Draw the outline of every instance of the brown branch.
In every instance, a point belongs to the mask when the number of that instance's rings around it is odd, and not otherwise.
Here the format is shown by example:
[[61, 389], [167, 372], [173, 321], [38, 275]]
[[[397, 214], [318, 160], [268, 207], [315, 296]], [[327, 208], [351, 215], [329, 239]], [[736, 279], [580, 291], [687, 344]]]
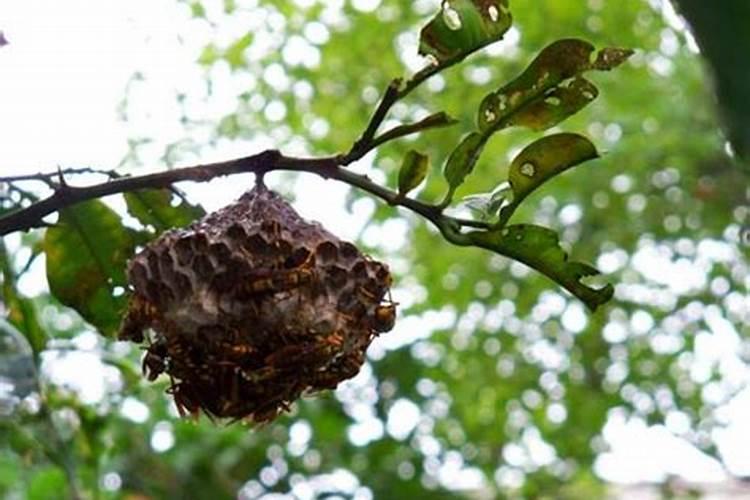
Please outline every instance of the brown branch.
[[[228, 161], [189, 167], [135, 177], [119, 177], [100, 184], [82, 187], [62, 185], [50, 196], [25, 208], [10, 213], [0, 218], [0, 235], [5, 235], [15, 231], [24, 230], [43, 225], [42, 218], [52, 213], [80, 202], [120, 193], [145, 189], [171, 188], [174, 183], [186, 181], [204, 182], [217, 177], [241, 173], [254, 173], [261, 176], [270, 171], [283, 170], [313, 173], [322, 177], [341, 181], [370, 193], [393, 205], [402, 206], [424, 217], [442, 230], [447, 224], [460, 225], [470, 221], [460, 221], [444, 215], [438, 207], [410, 198], [399, 197], [398, 193], [373, 182], [366, 176], [354, 173], [342, 167], [340, 157], [308, 158], [286, 157], [276, 150], [267, 150], [258, 154]], [[471, 226], [477, 227], [472, 221]]]

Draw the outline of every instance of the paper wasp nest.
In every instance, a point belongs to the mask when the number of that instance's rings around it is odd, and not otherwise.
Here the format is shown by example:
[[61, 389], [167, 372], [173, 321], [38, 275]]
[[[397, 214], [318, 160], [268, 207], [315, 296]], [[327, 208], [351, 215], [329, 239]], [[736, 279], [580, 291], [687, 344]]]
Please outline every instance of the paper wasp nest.
[[335, 388], [339, 382], [355, 375], [364, 361], [365, 351], [376, 334], [392, 329], [395, 318], [395, 306], [389, 299], [390, 275], [387, 266], [364, 255], [351, 243], [339, 240], [316, 223], [304, 221], [280, 196], [260, 185], [234, 203], [183, 229], [166, 232], [136, 255], [129, 264], [128, 277], [134, 291], [119, 337], [148, 344], [143, 363], [144, 372], [151, 381], [161, 373], [168, 373], [171, 383], [170, 391], [181, 414], [203, 411], [211, 417], [246, 419], [258, 422], [271, 420], [303, 393]]

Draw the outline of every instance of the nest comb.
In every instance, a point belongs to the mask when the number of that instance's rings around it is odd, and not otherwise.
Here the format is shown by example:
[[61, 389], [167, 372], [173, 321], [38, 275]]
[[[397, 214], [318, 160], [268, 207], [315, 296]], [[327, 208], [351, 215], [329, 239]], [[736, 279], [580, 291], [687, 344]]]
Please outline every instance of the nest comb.
[[241, 419], [260, 422], [272, 420], [302, 394], [335, 388], [339, 382], [356, 375], [364, 361], [366, 349], [376, 334], [392, 329], [395, 318], [395, 305], [389, 300], [390, 274], [387, 266], [362, 254], [352, 243], [341, 241], [316, 223], [306, 222], [277, 194], [259, 185], [234, 203], [182, 229], [165, 232], [136, 255], [128, 265], [128, 276], [133, 292], [119, 338], [147, 343], [143, 365], [144, 373], [151, 381], [164, 372], [170, 376], [172, 393], [180, 414], [204, 412], [211, 417]]

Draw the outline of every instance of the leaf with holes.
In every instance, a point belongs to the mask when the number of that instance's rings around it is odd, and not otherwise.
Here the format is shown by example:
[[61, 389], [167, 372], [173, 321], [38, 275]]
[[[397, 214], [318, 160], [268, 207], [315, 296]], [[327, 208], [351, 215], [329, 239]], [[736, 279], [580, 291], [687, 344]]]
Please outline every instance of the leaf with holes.
[[520, 224], [490, 231], [473, 231], [466, 234], [471, 244], [490, 250], [519, 261], [540, 272], [560, 285], [582, 301], [593, 311], [611, 299], [614, 290], [611, 284], [597, 289], [582, 282], [583, 278], [601, 274], [598, 270], [587, 264], [568, 260], [568, 256], [560, 246], [557, 234], [550, 229], [534, 225]]
[[182, 199], [177, 205], [173, 205], [172, 201], [177, 194], [168, 189], [150, 189], [128, 192], [124, 194], [128, 212], [145, 226], [153, 226], [157, 234], [174, 227], [183, 227], [206, 214], [200, 206], [193, 205]]
[[585, 41], [577, 39], [565, 39], [554, 42], [545, 48], [521, 75], [497, 91], [486, 96], [480, 106], [477, 119], [480, 130], [490, 133], [513, 125], [525, 126], [538, 130], [546, 129], [558, 123], [581, 109], [596, 97], [596, 86], [585, 80], [570, 80], [589, 70], [610, 70], [620, 65], [632, 55], [633, 50], [616, 48], [606, 48], [596, 52], [594, 46]]
[[508, 0], [443, 0], [442, 9], [422, 30], [420, 34], [419, 54], [435, 57], [439, 63], [455, 59], [461, 59], [473, 52], [489, 44], [501, 39], [512, 23], [512, 18], [508, 8]]
[[410, 191], [414, 189], [426, 178], [429, 168], [429, 157], [414, 150], [408, 151], [403, 160], [402, 165], [399, 171], [398, 182], [398, 191], [400, 196], [404, 196]]
[[584, 162], [599, 157], [596, 148], [588, 139], [580, 135], [571, 133], [561, 133], [541, 138], [534, 142], [521, 151], [513, 160], [510, 167], [508, 179], [513, 191], [513, 206], [517, 205], [534, 190], [549, 179], [568, 169]]
[[126, 295], [114, 293], [116, 288], [126, 286], [125, 268], [127, 260], [133, 253], [135, 247], [132, 231], [122, 225], [120, 217], [101, 201], [87, 201], [62, 210], [57, 224], [46, 231], [44, 245], [46, 257], [47, 277], [51, 293], [64, 304], [74, 309], [86, 320], [106, 334], [113, 334], [118, 327], [121, 314], [126, 305]]
[[448, 158], [444, 170], [444, 176], [448, 183], [450, 192], [449, 197], [464, 181], [466, 177], [471, 173], [485, 143], [485, 139], [478, 132], [473, 132], [464, 137]]
[[508, 126], [522, 126], [537, 131], [542, 131], [554, 126], [581, 110], [598, 97], [598, 88], [589, 81], [581, 77], [575, 77], [550, 90], [543, 98], [534, 100], [522, 108], [508, 119]]

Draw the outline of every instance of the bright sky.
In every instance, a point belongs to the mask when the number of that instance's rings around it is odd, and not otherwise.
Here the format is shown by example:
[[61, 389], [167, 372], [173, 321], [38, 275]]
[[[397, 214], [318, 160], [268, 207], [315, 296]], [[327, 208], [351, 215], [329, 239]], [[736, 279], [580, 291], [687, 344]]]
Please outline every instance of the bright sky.
[[[210, 39], [211, 31], [195, 30], [190, 38], [178, 43], [178, 36], [191, 26], [187, 13], [170, 2], [147, 0], [3, 0], [0, 4], [0, 27], [11, 44], [0, 49], [0, 173], [7, 174], [54, 170], [58, 164], [64, 167], [90, 166], [105, 169], [117, 166], [127, 151], [128, 138], [137, 135], [154, 136], [157, 148], [180, 136], [178, 109], [173, 106], [175, 89], [189, 88], [201, 75], [194, 62], [202, 46]], [[608, 480], [627, 482], [659, 480], [672, 473], [694, 481], [721, 480], [725, 475], [720, 465], [674, 435], [685, 421], [675, 414], [670, 430], [663, 426], [647, 427], [641, 420], [627, 419], [615, 411], [603, 433], [611, 448], [597, 463], [597, 471]], [[306, 217], [321, 220], [346, 238], [353, 238], [360, 230], [373, 204], [362, 203], [354, 220], [341, 209], [346, 188], [305, 177], [306, 189], [300, 191], [296, 206]], [[734, 409], [726, 413], [727, 428], [715, 436], [734, 473], [750, 474], [750, 414], [750, 392], [745, 391], [733, 401]], [[351, 439], [365, 442], [386, 432], [396, 436], [404, 433], [397, 423], [413, 429], [420, 414], [414, 405], [404, 400], [392, 410], [399, 413], [385, 423], [364, 417], [349, 434]], [[58, 363], [53, 370], [58, 379], [75, 381], [87, 400], [94, 401], [104, 393], [107, 374], [103, 371], [101, 381], [89, 376], [81, 381], [82, 366], [89, 374], [103, 368], [93, 357]], [[409, 332], [419, 332], [448, 320], [441, 312], [429, 317], [404, 319], [394, 331], [373, 347], [375, 356], [387, 355], [387, 351], [416, 339]], [[247, 185], [234, 179], [188, 190], [212, 210], [238, 196]], [[135, 94], [133, 105], [137, 115], [136, 123], [121, 123], [116, 110], [131, 77], [137, 70], [149, 76]], [[222, 144], [202, 161], [247, 154], [269, 144]], [[658, 256], [644, 251], [634, 265], [666, 272]], [[206, 117], [220, 117], [226, 102], [203, 103]], [[156, 439], [159, 450], [169, 441], [169, 426], [162, 426]], [[737, 331], [717, 322], [716, 330], [725, 332], [733, 343]], [[136, 421], [143, 418], [143, 406], [130, 402]], [[405, 226], [394, 221], [392, 230], [405, 231]], [[568, 317], [571, 325], [579, 321], [573, 310]], [[534, 449], [534, 436], [529, 436], [530, 449]], [[33, 278], [41, 284], [41, 271]], [[326, 203], [320, 203], [321, 193], [325, 193]]]

